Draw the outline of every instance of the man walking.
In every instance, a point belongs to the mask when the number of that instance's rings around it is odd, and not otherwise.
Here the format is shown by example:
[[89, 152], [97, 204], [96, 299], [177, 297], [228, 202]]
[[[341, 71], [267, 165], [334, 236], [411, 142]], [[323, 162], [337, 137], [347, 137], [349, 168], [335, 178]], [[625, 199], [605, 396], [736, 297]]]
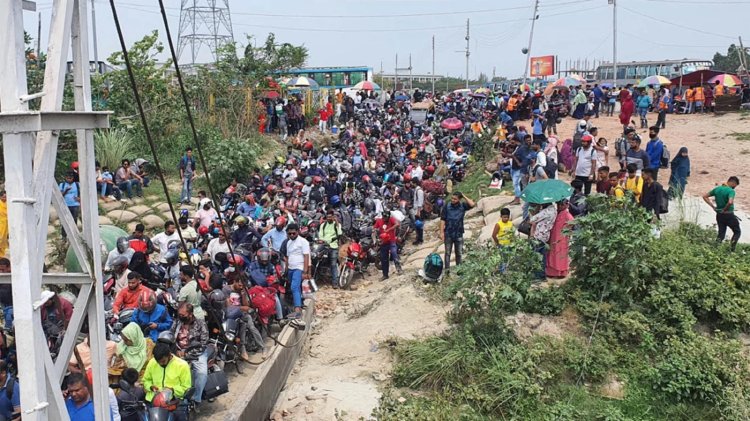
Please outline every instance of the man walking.
[[383, 276], [381, 280], [387, 280], [389, 277], [389, 270], [390, 260], [393, 260], [398, 273], [402, 273], [398, 252], [397, 238], [396, 233], [399, 228], [399, 223], [395, 217], [391, 216], [390, 212], [385, 206], [382, 211], [381, 218], [377, 219], [373, 227], [378, 236], [377, 240], [379, 240], [380, 248], [381, 268]]
[[657, 126], [652, 126], [649, 130], [649, 140], [646, 147], [646, 152], [649, 158], [649, 164], [647, 168], [653, 169], [653, 176], [655, 182], [658, 178], [658, 172], [661, 166], [661, 162], [664, 152], [664, 145], [662, 141], [659, 137], [660, 128]]
[[288, 270], [288, 275], [293, 299], [294, 313], [289, 315], [288, 318], [300, 318], [302, 315], [301, 311], [302, 307], [302, 284], [303, 276], [309, 279], [310, 273], [310, 249], [309, 242], [304, 238], [299, 236], [299, 226], [294, 223], [288, 225], [287, 230], [288, 239], [284, 241], [281, 247], [280, 253], [284, 259]]
[[594, 181], [597, 167], [597, 155], [595, 150], [592, 145], [593, 137], [587, 134], [582, 137], [581, 146], [574, 151], [574, 161], [572, 175], [574, 175], [576, 180], [581, 180], [584, 184], [584, 195], [590, 195], [592, 183]]
[[[731, 229], [733, 234], [731, 240], [731, 250], [734, 251], [741, 235], [741, 232], [739, 220], [734, 213], [734, 206], [735, 190], [739, 183], [738, 177], [732, 175], [726, 183], [716, 187], [703, 196], [703, 200], [716, 211], [716, 220], [718, 228], [718, 233], [717, 240], [719, 243], [723, 242], [725, 237], [727, 228]], [[715, 204], [711, 202], [710, 197], [714, 198]]]
[[192, 148], [188, 146], [185, 150], [185, 155], [181, 158], [179, 167], [182, 186], [181, 199], [181, 203], [190, 204], [193, 181], [196, 177], [196, 169], [195, 160], [192, 155]]
[[449, 273], [451, 254], [455, 249], [456, 261], [456, 265], [461, 265], [464, 228], [464, 218], [465, 212], [475, 206], [474, 201], [459, 192], [454, 192], [449, 203], [443, 209], [441, 213], [440, 230], [441, 239], [445, 244], [445, 263], [446, 273]]

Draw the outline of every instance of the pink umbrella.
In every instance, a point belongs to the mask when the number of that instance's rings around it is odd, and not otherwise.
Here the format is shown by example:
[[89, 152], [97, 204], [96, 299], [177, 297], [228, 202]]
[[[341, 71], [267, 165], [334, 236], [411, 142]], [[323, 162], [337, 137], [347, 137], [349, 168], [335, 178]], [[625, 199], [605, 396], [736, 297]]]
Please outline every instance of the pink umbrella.
[[722, 85], [729, 87], [733, 87], [742, 84], [741, 80], [736, 76], [728, 74], [721, 74], [714, 77], [708, 80], [708, 84], [714, 85], [717, 81]]
[[454, 117], [441, 121], [441, 127], [450, 130], [458, 130], [462, 129], [464, 125], [462, 121]]

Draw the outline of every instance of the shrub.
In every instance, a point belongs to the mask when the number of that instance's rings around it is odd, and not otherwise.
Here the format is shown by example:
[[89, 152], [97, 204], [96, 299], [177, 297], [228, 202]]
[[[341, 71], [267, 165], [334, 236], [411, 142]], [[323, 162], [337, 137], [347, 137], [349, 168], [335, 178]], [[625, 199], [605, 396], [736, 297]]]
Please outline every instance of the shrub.
[[729, 388], [736, 387], [746, 388], [749, 374], [748, 363], [741, 352], [741, 345], [738, 341], [728, 340], [720, 336], [714, 340], [693, 333], [680, 337], [670, 337], [665, 341], [663, 351], [657, 356], [652, 373], [654, 386], [678, 400], [699, 400], [715, 403], [720, 402], [726, 398], [725, 394]]
[[247, 178], [255, 165], [260, 152], [259, 147], [259, 141], [256, 139], [215, 139], [207, 143], [204, 151], [214, 190], [220, 192], [224, 190], [234, 177], [241, 179]]
[[128, 158], [132, 158], [133, 151], [133, 139], [124, 128], [115, 128], [115, 129], [96, 131], [95, 135], [95, 152], [96, 158], [102, 167], [108, 167], [111, 171], [115, 171], [120, 165], [122, 159]]

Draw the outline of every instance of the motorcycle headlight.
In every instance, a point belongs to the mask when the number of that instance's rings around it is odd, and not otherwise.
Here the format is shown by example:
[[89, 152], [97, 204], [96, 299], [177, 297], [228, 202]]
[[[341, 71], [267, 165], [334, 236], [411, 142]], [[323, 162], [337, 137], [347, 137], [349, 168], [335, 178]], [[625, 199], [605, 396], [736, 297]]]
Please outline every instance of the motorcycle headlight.
[[235, 336], [233, 333], [229, 332], [225, 332], [225, 336], [227, 340], [227, 341], [232, 342], [234, 340]]
[[352, 256], [355, 258], [358, 258], [359, 257], [359, 253], [357, 252], [352, 252]]

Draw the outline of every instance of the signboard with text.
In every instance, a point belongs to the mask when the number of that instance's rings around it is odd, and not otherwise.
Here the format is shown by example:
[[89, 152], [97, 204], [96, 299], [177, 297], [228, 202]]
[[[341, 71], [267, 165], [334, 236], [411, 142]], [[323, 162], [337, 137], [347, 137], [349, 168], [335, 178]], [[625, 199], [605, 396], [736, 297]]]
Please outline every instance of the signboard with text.
[[533, 77], [552, 76], [555, 72], [555, 55], [547, 55], [549, 56], [530, 57], [530, 76]]

